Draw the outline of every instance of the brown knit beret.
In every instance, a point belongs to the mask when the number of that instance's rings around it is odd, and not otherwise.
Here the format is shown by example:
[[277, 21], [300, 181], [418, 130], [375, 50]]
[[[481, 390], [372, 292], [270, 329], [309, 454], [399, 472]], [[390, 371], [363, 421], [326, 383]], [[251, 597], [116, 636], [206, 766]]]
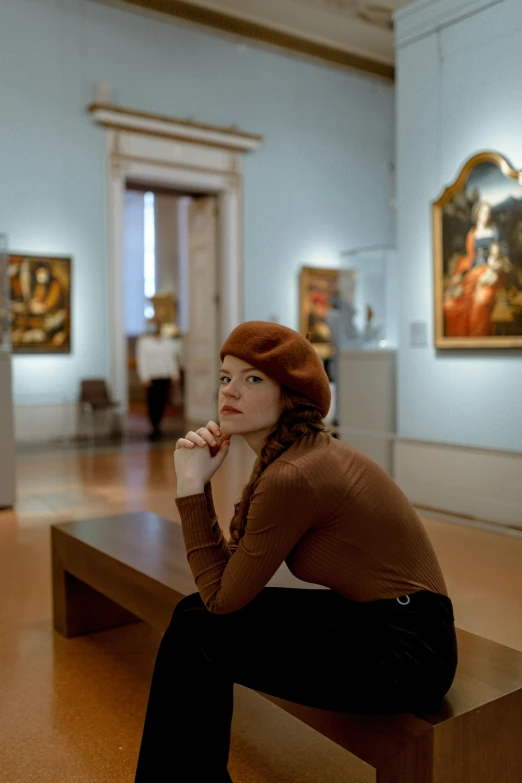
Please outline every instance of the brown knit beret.
[[329, 381], [322, 362], [309, 341], [299, 333], [289, 328], [272, 322], [258, 321], [249, 321], [240, 325], [233, 330], [221, 348], [220, 355], [222, 361], [227, 354], [247, 362], [281, 384], [311, 400], [320, 410], [324, 418], [330, 409], [331, 395]]

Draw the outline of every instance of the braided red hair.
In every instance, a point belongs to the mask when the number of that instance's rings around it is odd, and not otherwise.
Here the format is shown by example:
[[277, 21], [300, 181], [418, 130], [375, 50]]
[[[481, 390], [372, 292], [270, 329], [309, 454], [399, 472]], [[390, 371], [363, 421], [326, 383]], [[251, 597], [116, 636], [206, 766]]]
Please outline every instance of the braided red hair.
[[260, 455], [255, 462], [250, 478], [243, 490], [240, 500], [235, 505], [235, 511], [230, 524], [230, 538], [229, 545], [232, 552], [236, 550], [245, 532], [248, 513], [251, 500], [261, 476], [265, 469], [298, 440], [305, 435], [313, 433], [328, 431], [323, 422], [321, 410], [308, 399], [282, 386], [282, 413], [274, 428], [267, 438]]

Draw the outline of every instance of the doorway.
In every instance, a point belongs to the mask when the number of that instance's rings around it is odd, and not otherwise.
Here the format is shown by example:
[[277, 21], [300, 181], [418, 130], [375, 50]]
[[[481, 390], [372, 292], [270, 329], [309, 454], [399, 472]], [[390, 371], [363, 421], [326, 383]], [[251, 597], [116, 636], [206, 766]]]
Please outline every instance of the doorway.
[[[212, 197], [216, 208], [217, 237], [216, 242], [218, 262], [213, 271], [215, 277], [211, 286], [205, 274], [204, 254], [199, 251], [194, 268], [202, 284], [192, 311], [197, 315], [196, 330], [190, 322], [184, 351], [188, 357], [184, 398], [184, 414], [191, 425], [204, 423], [215, 414], [216, 350], [233, 328], [243, 320], [243, 155], [260, 147], [262, 137], [234, 129], [195, 123], [110, 105], [95, 104], [89, 107], [93, 119], [106, 130], [107, 212], [108, 240], [108, 378], [114, 396], [126, 411], [128, 406], [128, 384], [124, 276], [124, 220], [127, 183], [139, 184], [148, 188], [163, 188], [183, 194], [205, 194]], [[194, 220], [201, 225], [205, 221], [204, 210], [194, 210]], [[213, 340], [203, 339], [198, 332], [199, 328], [214, 332]]]
[[[199, 422], [217, 391], [217, 367], [219, 312], [220, 295], [217, 289], [219, 276], [218, 197], [214, 194], [190, 193], [128, 181], [125, 188], [124, 231], [125, 332], [127, 355], [127, 395], [128, 399], [127, 432], [131, 438], [143, 438], [149, 428], [150, 383], [147, 353], [153, 352], [156, 378], [165, 376], [165, 385], [170, 380], [161, 430], [165, 437], [178, 437], [187, 427], [186, 422]], [[155, 337], [146, 332], [159, 330]]]

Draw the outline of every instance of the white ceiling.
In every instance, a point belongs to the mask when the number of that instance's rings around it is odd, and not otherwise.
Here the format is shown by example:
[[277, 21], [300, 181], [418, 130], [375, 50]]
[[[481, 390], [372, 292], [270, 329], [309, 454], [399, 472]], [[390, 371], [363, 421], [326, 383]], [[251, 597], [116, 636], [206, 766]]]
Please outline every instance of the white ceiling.
[[314, 41], [390, 64], [394, 63], [394, 50], [392, 24], [392, 15], [394, 11], [409, 4], [413, 0], [189, 0], [190, 4], [204, 8], [212, 9], [253, 22], [260, 23]]

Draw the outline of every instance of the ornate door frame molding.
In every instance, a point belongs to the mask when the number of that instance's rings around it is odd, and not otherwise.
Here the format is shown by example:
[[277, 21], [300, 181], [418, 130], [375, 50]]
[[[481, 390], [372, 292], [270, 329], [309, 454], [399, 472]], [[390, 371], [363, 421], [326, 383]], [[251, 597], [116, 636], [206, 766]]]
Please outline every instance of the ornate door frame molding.
[[105, 129], [107, 196], [108, 318], [109, 380], [114, 395], [127, 411], [128, 398], [124, 312], [123, 259], [124, 202], [125, 187], [128, 181], [171, 188], [178, 191], [214, 194], [218, 195], [219, 255], [217, 275], [220, 298], [219, 340], [224, 340], [226, 336], [243, 318], [243, 186], [242, 159], [244, 153], [255, 150], [262, 143], [262, 137], [233, 129], [201, 124], [127, 109], [121, 107], [97, 103], [87, 107], [94, 121]]

